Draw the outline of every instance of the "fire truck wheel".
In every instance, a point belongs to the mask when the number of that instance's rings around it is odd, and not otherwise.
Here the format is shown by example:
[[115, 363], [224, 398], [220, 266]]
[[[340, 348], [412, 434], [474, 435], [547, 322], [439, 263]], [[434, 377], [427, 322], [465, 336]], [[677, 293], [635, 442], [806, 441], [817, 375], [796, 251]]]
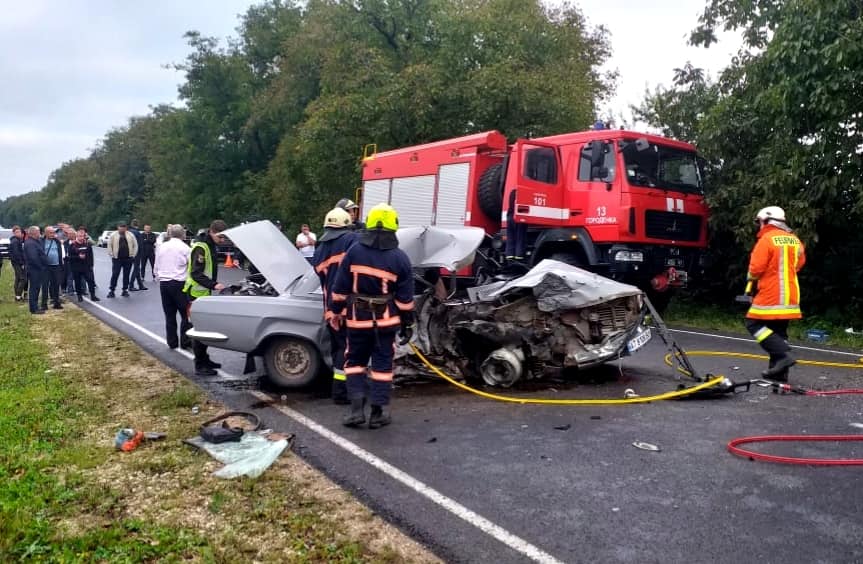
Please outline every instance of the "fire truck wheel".
[[502, 183], [503, 163], [490, 166], [481, 176], [478, 187], [478, 196], [480, 208], [490, 219], [498, 221], [500, 220], [503, 207], [503, 187]]

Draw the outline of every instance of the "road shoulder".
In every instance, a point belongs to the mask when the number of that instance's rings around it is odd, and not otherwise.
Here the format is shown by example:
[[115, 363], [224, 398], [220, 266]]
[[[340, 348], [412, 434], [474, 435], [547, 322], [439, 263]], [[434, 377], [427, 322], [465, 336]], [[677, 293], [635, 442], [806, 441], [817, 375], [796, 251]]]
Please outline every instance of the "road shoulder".
[[[6, 322], [2, 337], [0, 404], [8, 429], [19, 429], [4, 439], [0, 461], [0, 501], [0, 534], [0, 553], [12, 558], [65, 558], [156, 559], [167, 556], [220, 561], [283, 561], [287, 560], [437, 562], [434, 555], [380, 518], [288, 450], [259, 479], [224, 481], [210, 475], [220, 464], [182, 444], [180, 440], [194, 436], [200, 423], [224, 410], [199, 389], [113, 330], [73, 306], [38, 317], [28, 315], [25, 307], [8, 303], [0, 304]], [[168, 433], [166, 441], [146, 443], [129, 454], [114, 451], [113, 436], [122, 427]]]

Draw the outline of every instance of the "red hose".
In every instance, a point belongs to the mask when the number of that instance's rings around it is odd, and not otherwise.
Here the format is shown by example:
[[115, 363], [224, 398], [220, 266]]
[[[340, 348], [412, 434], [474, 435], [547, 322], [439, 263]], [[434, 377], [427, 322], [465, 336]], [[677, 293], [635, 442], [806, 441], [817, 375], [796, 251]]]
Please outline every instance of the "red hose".
[[835, 395], [858, 394], [863, 394], [863, 389], [841, 389], [837, 390], [823, 391], [811, 390], [807, 390], [804, 395], [813, 396], [831, 396]]
[[728, 443], [727, 448], [732, 454], [751, 459], [777, 463], [822, 466], [863, 466], [863, 459], [822, 459], [789, 457], [766, 454], [747, 450], [737, 447], [743, 444], [763, 442], [792, 442], [833, 441], [841, 442], [850, 441], [863, 441], [863, 435], [775, 435], [771, 436], [760, 436], [736, 438]]

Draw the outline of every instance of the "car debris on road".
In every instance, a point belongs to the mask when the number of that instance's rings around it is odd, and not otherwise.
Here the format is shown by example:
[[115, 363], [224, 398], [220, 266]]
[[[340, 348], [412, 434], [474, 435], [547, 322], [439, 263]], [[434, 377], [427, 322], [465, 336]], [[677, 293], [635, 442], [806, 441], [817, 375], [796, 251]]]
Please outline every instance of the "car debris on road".
[[636, 441], [631, 444], [637, 448], [643, 450], [655, 452], [660, 452], [661, 450], [659, 446], [653, 444], [640, 441]]

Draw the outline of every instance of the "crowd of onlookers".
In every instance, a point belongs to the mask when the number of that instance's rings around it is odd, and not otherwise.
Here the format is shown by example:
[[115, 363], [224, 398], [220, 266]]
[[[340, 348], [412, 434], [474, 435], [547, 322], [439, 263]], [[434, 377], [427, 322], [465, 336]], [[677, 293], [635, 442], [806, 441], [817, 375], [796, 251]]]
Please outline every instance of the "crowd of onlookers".
[[[25, 229], [17, 225], [13, 227], [9, 248], [9, 259], [14, 271], [15, 302], [28, 303], [31, 314], [42, 314], [48, 309], [49, 299], [54, 309], [62, 309], [62, 295], [75, 296], [80, 303], [87, 294], [92, 301], [101, 301], [96, 292], [93, 246], [94, 242], [83, 225], [76, 228], [63, 223], [44, 227], [34, 226]], [[120, 224], [107, 241], [107, 249], [112, 261], [112, 270], [107, 297], [113, 298], [122, 273], [121, 296], [129, 296], [131, 291], [147, 290], [144, 281], [149, 263], [152, 279], [156, 279], [154, 268], [156, 247], [161, 241], [149, 224], [140, 229], [136, 219], [130, 225]]]

